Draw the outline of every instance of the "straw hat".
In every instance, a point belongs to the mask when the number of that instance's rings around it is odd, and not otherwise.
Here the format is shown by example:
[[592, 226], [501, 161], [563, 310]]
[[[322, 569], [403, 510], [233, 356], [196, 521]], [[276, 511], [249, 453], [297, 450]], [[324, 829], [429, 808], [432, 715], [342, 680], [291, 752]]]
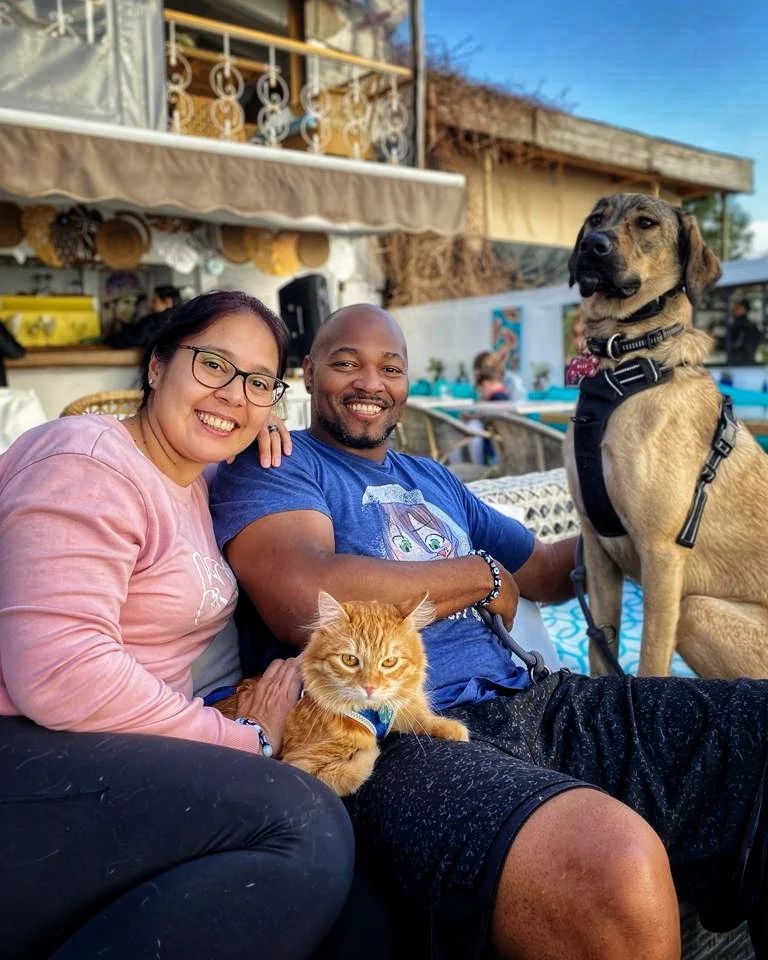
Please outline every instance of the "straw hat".
[[61, 268], [63, 264], [52, 241], [50, 230], [52, 223], [57, 211], [53, 205], [32, 205], [23, 208], [21, 212], [21, 222], [25, 237], [37, 257], [47, 266]]
[[272, 250], [273, 233], [266, 229], [248, 226], [243, 228], [243, 243], [249, 258], [255, 267], [265, 273], [270, 274], [274, 273], [273, 265]]
[[24, 238], [24, 232], [21, 220], [21, 210], [16, 204], [8, 202], [2, 202], [0, 205], [0, 247], [4, 248], [9, 247], [13, 247], [20, 243]]
[[263, 273], [280, 276], [292, 275], [302, 268], [297, 253], [298, 233], [293, 231], [281, 231], [277, 233], [261, 228], [246, 226], [243, 230], [243, 239], [245, 248], [253, 265]]
[[297, 248], [297, 255], [300, 262], [305, 268], [318, 268], [327, 262], [330, 251], [330, 241], [327, 233], [302, 233], [298, 235]]
[[116, 270], [131, 270], [139, 265], [142, 255], [147, 248], [147, 237], [143, 236], [137, 224], [123, 216], [117, 216], [103, 223], [96, 235], [95, 244], [97, 252], [105, 265]]
[[244, 228], [239, 225], [222, 224], [219, 229], [219, 248], [221, 253], [225, 259], [232, 263], [241, 264], [248, 262], [249, 258], [249, 254], [244, 241]]
[[273, 240], [272, 247], [273, 272], [279, 276], [293, 275], [301, 269], [301, 264], [298, 254], [298, 245], [299, 233], [292, 231], [280, 231]]

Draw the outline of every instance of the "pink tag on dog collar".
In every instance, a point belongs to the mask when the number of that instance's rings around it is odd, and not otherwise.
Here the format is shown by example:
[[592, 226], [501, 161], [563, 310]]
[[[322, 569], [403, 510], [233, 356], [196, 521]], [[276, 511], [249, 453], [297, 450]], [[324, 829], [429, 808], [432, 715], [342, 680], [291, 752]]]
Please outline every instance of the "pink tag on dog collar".
[[594, 377], [599, 371], [600, 358], [593, 354], [582, 354], [572, 359], [567, 366], [565, 376], [565, 381], [566, 385], [578, 385], [581, 380], [586, 377]]

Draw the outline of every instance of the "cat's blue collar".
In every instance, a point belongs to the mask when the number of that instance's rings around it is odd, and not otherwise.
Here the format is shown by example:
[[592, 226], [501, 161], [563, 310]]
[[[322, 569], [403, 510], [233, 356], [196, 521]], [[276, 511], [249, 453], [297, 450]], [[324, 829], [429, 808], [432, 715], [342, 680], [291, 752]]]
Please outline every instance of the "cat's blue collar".
[[390, 707], [383, 707], [377, 710], [370, 708], [357, 711], [350, 711], [346, 715], [352, 719], [360, 723], [374, 735], [378, 741], [382, 740], [390, 732], [394, 719], [394, 713]]

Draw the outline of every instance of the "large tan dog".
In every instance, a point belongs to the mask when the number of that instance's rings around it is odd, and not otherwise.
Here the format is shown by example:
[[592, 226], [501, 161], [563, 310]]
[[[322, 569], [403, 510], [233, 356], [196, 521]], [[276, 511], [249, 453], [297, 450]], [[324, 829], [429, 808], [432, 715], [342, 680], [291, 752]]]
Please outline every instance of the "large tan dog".
[[[590, 482], [581, 487], [574, 452], [574, 432], [585, 426], [571, 425], [566, 440], [566, 461], [571, 492], [582, 520], [590, 608], [597, 624], [619, 625], [622, 573], [643, 583], [644, 619], [639, 674], [667, 675], [675, 646], [698, 675], [768, 677], [768, 458], [743, 425], [737, 428], [732, 452], [720, 461], [714, 479], [698, 487], [707, 499], [699, 515], [689, 518], [699, 479], [712, 450], [721, 410], [721, 394], [701, 362], [712, 344], [708, 335], [692, 327], [692, 302], [721, 275], [717, 258], [703, 242], [695, 218], [663, 201], [639, 194], [620, 194], [600, 200], [585, 221], [570, 260], [571, 284], [578, 282], [591, 350], [600, 357], [600, 374], [581, 380], [580, 407], [602, 377], [610, 392], [617, 365], [634, 362], [636, 368], [660, 370], [660, 382], [630, 396], [613, 409], [596, 453], [602, 460], [605, 488], [624, 534], [601, 536], [586, 516], [584, 492], [590, 497]], [[607, 672], [604, 659], [591, 647], [589, 664], [593, 673]], [[687, 533], [696, 535], [692, 548], [677, 542], [688, 519]], [[650, 367], [639, 357], [655, 361]]]

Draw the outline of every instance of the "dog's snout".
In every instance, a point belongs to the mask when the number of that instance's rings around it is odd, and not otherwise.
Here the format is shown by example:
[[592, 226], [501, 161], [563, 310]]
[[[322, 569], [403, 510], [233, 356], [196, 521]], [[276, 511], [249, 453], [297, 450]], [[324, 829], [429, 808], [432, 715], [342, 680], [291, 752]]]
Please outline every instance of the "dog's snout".
[[605, 256], [611, 253], [613, 249], [613, 243], [611, 238], [607, 233], [599, 231], [595, 231], [585, 235], [581, 241], [579, 249], [580, 253], [589, 254], [593, 254], [597, 256]]

